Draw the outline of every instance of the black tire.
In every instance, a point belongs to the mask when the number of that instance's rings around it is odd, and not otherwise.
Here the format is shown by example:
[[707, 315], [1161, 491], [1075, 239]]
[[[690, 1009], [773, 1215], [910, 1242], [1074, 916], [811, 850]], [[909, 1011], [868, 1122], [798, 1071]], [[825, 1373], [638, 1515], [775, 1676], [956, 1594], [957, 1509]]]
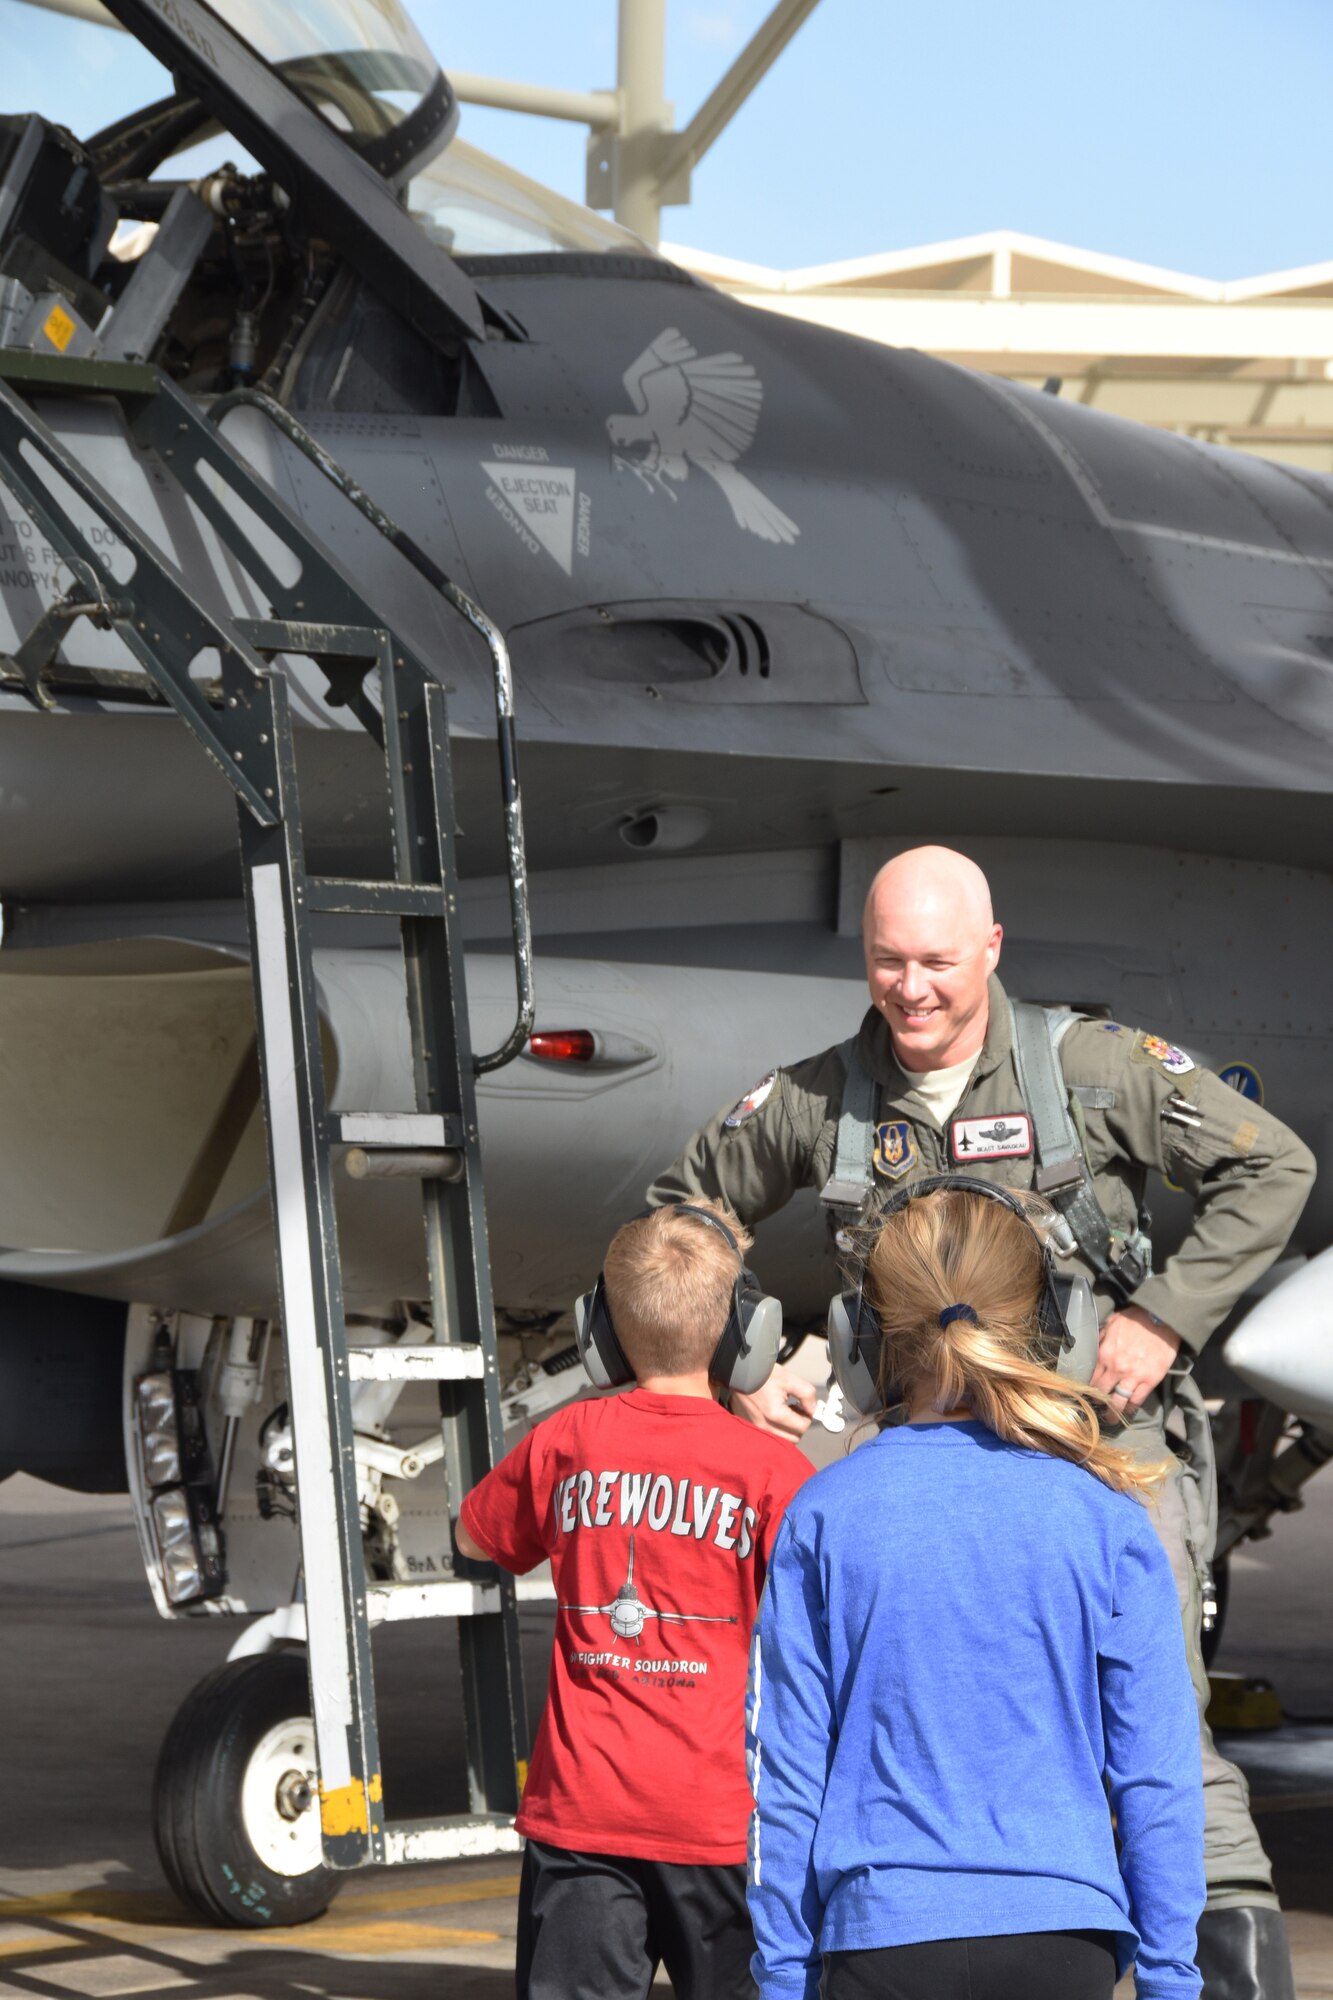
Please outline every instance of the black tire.
[[1211, 1630], [1201, 1634], [1201, 1650], [1203, 1662], [1206, 1669], [1211, 1667], [1223, 1636], [1229, 1593], [1229, 1556], [1222, 1556], [1212, 1566], [1214, 1587], [1216, 1595], [1216, 1618]]
[[[337, 1893], [341, 1878], [321, 1860], [305, 1868], [298, 1865], [310, 1848], [313, 1826], [302, 1814], [290, 1833], [298, 1872], [285, 1873], [258, 1850], [243, 1808], [245, 1782], [259, 1745], [286, 1724], [295, 1738], [314, 1738], [304, 1653], [279, 1652], [242, 1659], [222, 1666], [195, 1687], [177, 1712], [160, 1751], [153, 1787], [154, 1836], [165, 1875], [178, 1897], [208, 1923], [253, 1930], [300, 1924], [322, 1915]], [[317, 1799], [307, 1810], [318, 1816]], [[274, 1825], [283, 1827], [275, 1808]]]

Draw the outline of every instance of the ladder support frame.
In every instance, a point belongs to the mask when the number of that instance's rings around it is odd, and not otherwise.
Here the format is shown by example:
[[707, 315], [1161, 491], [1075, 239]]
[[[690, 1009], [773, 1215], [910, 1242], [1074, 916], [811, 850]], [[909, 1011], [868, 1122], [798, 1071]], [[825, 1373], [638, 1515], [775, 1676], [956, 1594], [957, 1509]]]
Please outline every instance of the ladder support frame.
[[[436, 1343], [466, 1350], [437, 1379], [445, 1472], [452, 1506], [504, 1451], [471, 1041], [464, 986], [446, 695], [440, 679], [361, 596], [314, 536], [171, 381], [143, 370], [26, 374], [0, 365], [0, 463], [6, 483], [72, 572], [95, 620], [118, 632], [165, 703], [182, 719], [234, 791], [249, 926], [280, 1297], [292, 1412], [312, 1702], [321, 1776], [321, 1823], [326, 1860], [339, 1869], [447, 1852], [510, 1852], [527, 1742], [514, 1582], [502, 1577], [459, 1623], [471, 1812], [449, 1819], [396, 1826], [384, 1818], [364, 1561], [331, 1147], [348, 1141], [327, 1105], [309, 917], [374, 911], [400, 920], [417, 1100], [415, 1119], [462, 1157], [458, 1177], [422, 1181], [423, 1225]], [[139, 445], [153, 452], [271, 603], [269, 620], [229, 619], [208, 609], [166, 557], [33, 412], [15, 387], [105, 393], [122, 404]], [[307, 875], [288, 683], [275, 654], [313, 658], [329, 680], [331, 703], [351, 710], [382, 747], [395, 863], [391, 882], [324, 881]], [[59, 617], [46, 612], [16, 650], [27, 693], [43, 707]], [[79, 517], [80, 508], [119, 541], [133, 565], [129, 584], [112, 582]], [[522, 855], [511, 702], [501, 737], [507, 816]], [[284, 582], [263, 544], [271, 536], [297, 564], [296, 580]], [[190, 670], [210, 648], [221, 661], [220, 684], [203, 684]], [[520, 972], [530, 951], [523, 880], [524, 925], [514, 935]], [[385, 1136], [355, 1143], [402, 1147], [383, 1113]], [[104, 690], [114, 700], [127, 676], [118, 670]]]

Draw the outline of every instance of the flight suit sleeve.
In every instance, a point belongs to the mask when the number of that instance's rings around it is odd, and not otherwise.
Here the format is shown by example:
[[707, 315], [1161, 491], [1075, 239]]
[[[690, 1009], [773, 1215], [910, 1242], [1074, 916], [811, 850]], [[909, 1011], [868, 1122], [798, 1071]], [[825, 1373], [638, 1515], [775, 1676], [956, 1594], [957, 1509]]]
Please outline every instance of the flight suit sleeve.
[[719, 1111], [694, 1135], [676, 1161], [656, 1178], [646, 1194], [650, 1206], [699, 1197], [723, 1201], [748, 1229], [783, 1207], [800, 1187], [822, 1184], [827, 1175], [843, 1071], [834, 1050], [764, 1077], [738, 1102]]
[[1132, 1302], [1168, 1323], [1196, 1353], [1242, 1295], [1281, 1254], [1302, 1211], [1314, 1179], [1315, 1159], [1299, 1138], [1267, 1110], [1240, 1095], [1160, 1037], [1140, 1032], [1130, 1041], [1116, 1079], [1114, 1106], [1106, 1112], [1108, 1127], [1128, 1158], [1160, 1171], [1194, 1198], [1194, 1218], [1181, 1244], [1162, 1269], [1138, 1287]]

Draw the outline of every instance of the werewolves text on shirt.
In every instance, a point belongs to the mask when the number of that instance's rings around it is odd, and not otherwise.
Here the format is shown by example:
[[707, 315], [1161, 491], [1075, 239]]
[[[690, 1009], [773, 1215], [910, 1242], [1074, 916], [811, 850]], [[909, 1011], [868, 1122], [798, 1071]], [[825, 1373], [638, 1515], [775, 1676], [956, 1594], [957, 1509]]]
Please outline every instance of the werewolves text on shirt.
[[662, 1474], [583, 1469], [561, 1478], [553, 1488], [551, 1502], [556, 1530], [567, 1535], [579, 1528], [630, 1527], [702, 1541], [708, 1539], [722, 1551], [735, 1550], [739, 1559], [747, 1559], [753, 1550], [756, 1512], [735, 1493]]

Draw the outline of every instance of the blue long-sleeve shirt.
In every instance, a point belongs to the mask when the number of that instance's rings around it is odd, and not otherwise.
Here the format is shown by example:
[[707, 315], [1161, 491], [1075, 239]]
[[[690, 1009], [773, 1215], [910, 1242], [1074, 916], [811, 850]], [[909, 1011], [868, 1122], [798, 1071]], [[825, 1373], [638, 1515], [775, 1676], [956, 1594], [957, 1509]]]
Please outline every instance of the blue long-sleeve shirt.
[[775, 1546], [753, 1643], [746, 1721], [751, 1781], [750, 1904], [758, 1946], [753, 1967], [764, 2000], [815, 2000], [822, 1951], [875, 1948], [948, 1937], [1087, 1928], [1115, 1933], [1120, 1973], [1135, 1959], [1138, 2000], [1196, 2000], [1195, 1929], [1204, 1901], [1202, 1784], [1197, 1711], [1172, 1575], [1146, 1509], [1070, 1462], [1005, 1443], [978, 1421], [891, 1428], [809, 1482], [792, 1500]]

